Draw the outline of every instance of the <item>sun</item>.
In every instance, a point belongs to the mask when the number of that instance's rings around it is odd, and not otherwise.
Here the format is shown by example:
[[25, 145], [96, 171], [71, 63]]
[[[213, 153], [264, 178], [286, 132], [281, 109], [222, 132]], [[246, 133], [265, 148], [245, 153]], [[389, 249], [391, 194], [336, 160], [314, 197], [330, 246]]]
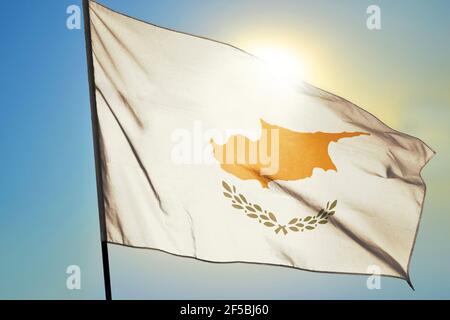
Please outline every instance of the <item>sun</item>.
[[298, 80], [300, 81], [305, 79], [305, 68], [300, 58], [292, 53], [289, 52], [289, 50], [279, 47], [271, 46], [256, 46], [250, 49], [250, 53], [251, 53], [265, 62], [271, 70], [273, 72], [283, 77], [286, 77], [292, 80]]

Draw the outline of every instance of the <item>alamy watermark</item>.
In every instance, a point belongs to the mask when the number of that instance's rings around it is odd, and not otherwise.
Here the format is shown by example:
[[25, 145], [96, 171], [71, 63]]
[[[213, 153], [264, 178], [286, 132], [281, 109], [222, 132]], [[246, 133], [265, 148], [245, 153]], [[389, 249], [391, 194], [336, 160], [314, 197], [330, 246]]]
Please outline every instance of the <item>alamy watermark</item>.
[[66, 272], [69, 275], [66, 280], [66, 288], [69, 290], [81, 290], [81, 268], [77, 265], [71, 265], [67, 267]]
[[71, 5], [67, 7], [66, 12], [68, 16], [66, 20], [66, 27], [70, 30], [80, 30], [81, 28], [81, 10], [80, 6], [76, 5]]
[[381, 269], [379, 266], [375, 265], [369, 265], [367, 269], [367, 273], [372, 275], [368, 277], [366, 281], [366, 285], [369, 290], [380, 290], [381, 288]]
[[243, 130], [229, 129], [221, 131], [214, 129], [204, 129], [201, 121], [194, 121], [192, 130], [182, 129], [180, 128], [173, 131], [171, 138], [173, 144], [171, 152], [171, 159], [174, 164], [181, 165], [214, 164], [219, 163], [223, 165], [242, 165], [259, 167], [259, 175], [273, 175], [277, 173], [279, 169], [279, 146], [280, 142], [278, 129], [261, 129], [259, 133], [257, 130]]
[[381, 30], [381, 8], [377, 5], [371, 5], [367, 8], [366, 12], [368, 15], [366, 22], [366, 25], [369, 30]]

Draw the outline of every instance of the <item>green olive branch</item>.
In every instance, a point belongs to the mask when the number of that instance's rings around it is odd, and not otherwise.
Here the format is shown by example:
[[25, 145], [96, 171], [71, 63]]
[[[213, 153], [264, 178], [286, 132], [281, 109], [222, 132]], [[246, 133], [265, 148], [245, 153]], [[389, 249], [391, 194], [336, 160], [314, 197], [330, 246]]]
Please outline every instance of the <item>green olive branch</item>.
[[272, 228], [276, 234], [281, 232], [285, 235], [291, 232], [302, 232], [315, 230], [319, 225], [323, 225], [328, 223], [330, 217], [335, 214], [335, 210], [337, 203], [337, 199], [331, 202], [327, 202], [325, 209], [321, 209], [316, 215], [310, 215], [302, 218], [298, 217], [293, 218], [286, 224], [280, 224], [277, 219], [276, 214], [270, 211], [263, 209], [260, 205], [249, 202], [245, 196], [237, 191], [235, 186], [231, 186], [224, 181], [222, 181], [223, 193], [224, 197], [231, 201], [231, 206], [236, 209], [244, 212], [249, 218], [257, 220], [261, 224], [268, 228]]

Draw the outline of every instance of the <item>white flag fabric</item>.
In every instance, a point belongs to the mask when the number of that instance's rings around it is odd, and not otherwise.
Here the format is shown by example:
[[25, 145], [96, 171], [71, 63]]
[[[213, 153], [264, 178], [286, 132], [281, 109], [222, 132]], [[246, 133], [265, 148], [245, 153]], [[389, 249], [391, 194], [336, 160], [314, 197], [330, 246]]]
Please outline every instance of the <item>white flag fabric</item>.
[[103, 198], [108, 242], [122, 245], [157, 249], [170, 253], [215, 262], [243, 262], [279, 265], [315, 271], [360, 274], [372, 273], [375, 265], [381, 274], [408, 279], [408, 270], [425, 195], [425, 185], [419, 173], [434, 152], [420, 140], [389, 128], [374, 116], [344, 99], [304, 83], [297, 83], [277, 75], [258, 58], [227, 44], [158, 27], [115, 12], [94, 2], [90, 2], [90, 19], [97, 109]]

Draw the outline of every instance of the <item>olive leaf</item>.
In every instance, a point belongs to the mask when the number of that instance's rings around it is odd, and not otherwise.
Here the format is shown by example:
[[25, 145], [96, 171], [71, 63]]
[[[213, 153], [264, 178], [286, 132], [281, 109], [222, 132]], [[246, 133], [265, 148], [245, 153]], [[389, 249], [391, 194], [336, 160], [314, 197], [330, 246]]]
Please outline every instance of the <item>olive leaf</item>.
[[269, 216], [272, 221], [277, 222], [277, 220], [275, 216], [272, 212], [267, 213], [269, 214]]
[[317, 215], [317, 218], [321, 218], [322, 216], [323, 214], [324, 216], [325, 210], [323, 209], [321, 209]]
[[259, 211], [262, 212], [262, 208], [258, 205], [257, 204], [253, 204], [253, 207]]
[[336, 207], [337, 201], [336, 199], [335, 201], [333, 201], [329, 208], [329, 210], [331, 210]]
[[243, 202], [247, 204], [248, 203], [245, 197], [243, 196], [245, 195], [239, 194], [239, 196], [242, 200]]
[[225, 189], [231, 193], [232, 193], [232, 191], [229, 185], [224, 181], [222, 181], [222, 185]]

